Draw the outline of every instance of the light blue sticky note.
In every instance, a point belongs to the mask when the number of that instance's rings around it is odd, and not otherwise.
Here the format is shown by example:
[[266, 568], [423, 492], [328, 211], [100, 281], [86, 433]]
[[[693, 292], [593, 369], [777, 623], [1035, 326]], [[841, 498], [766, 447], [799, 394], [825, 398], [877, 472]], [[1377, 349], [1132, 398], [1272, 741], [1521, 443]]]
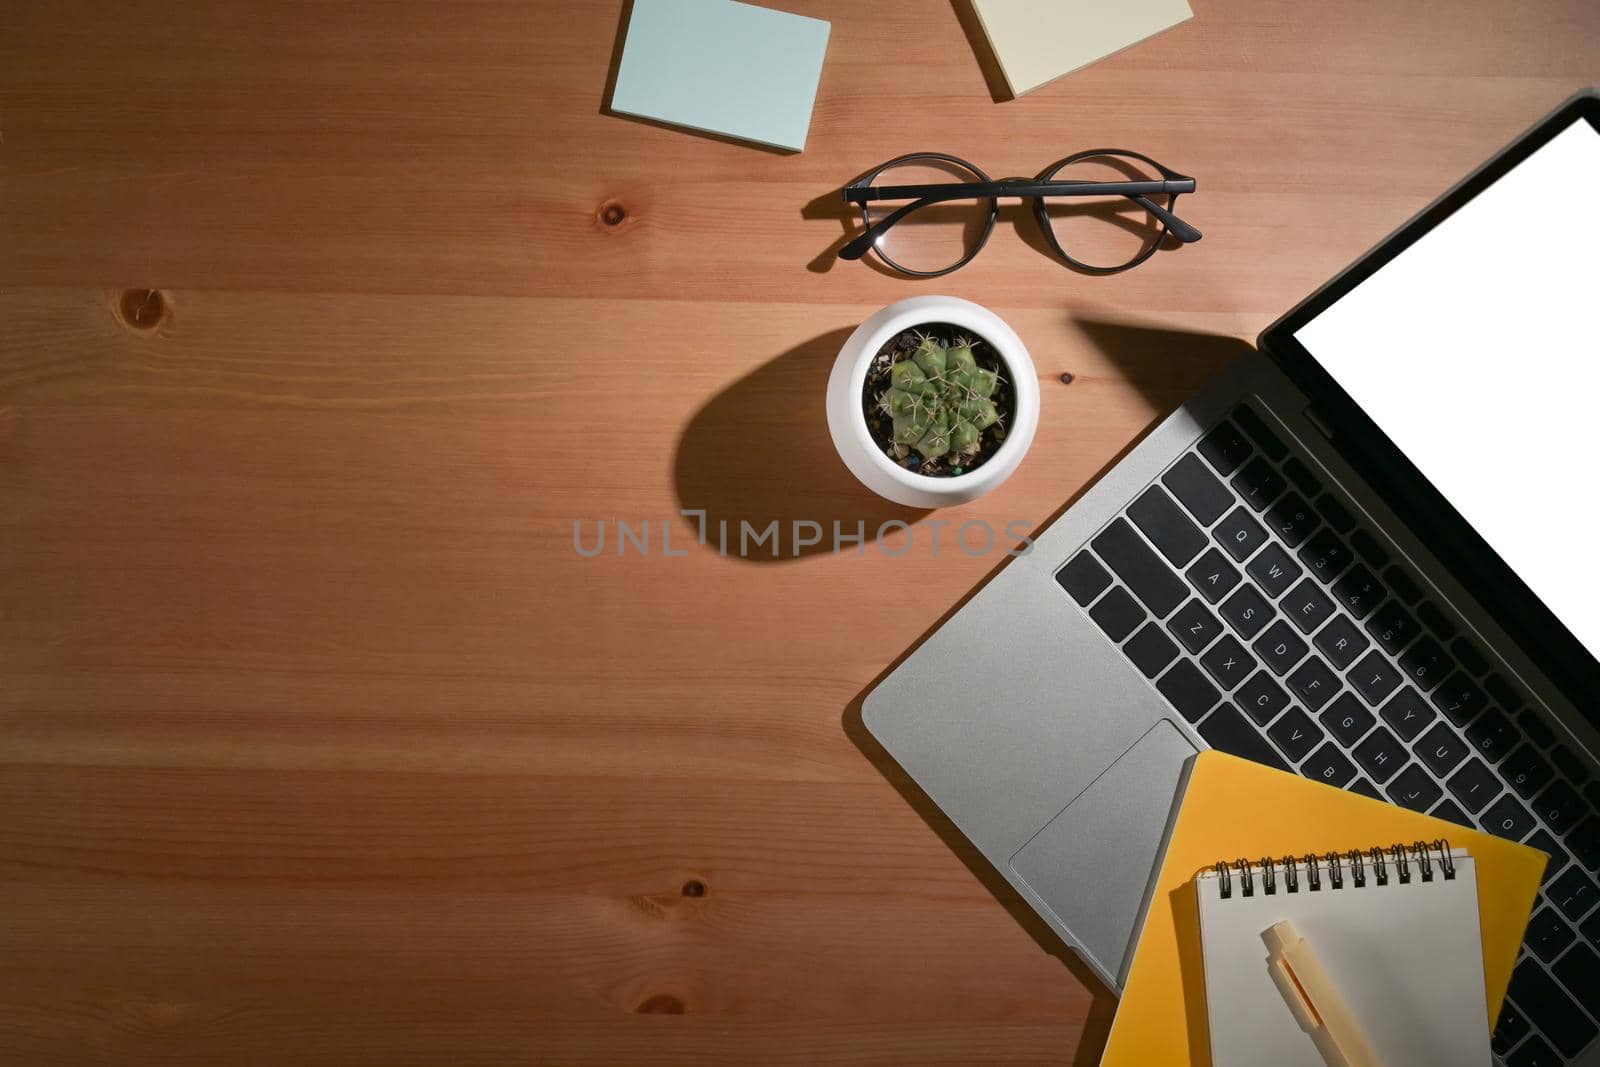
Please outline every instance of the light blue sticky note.
[[797, 151], [804, 149], [830, 30], [829, 22], [729, 0], [635, 0], [611, 104], [613, 111]]

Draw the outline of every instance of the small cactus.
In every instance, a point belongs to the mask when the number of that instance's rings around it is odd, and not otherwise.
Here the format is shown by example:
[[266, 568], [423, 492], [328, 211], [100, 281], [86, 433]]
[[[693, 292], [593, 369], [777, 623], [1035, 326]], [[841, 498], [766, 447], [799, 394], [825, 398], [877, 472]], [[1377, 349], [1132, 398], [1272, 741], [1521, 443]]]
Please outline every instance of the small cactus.
[[978, 366], [972, 350], [975, 342], [957, 336], [947, 345], [933, 336], [921, 335], [910, 356], [894, 364], [890, 373], [891, 387], [878, 396], [878, 406], [893, 422], [892, 450], [896, 459], [903, 459], [914, 451], [926, 462], [948, 455], [951, 463], [958, 466], [979, 452], [983, 431], [1001, 419], [992, 398], [1000, 379], [996, 372]]

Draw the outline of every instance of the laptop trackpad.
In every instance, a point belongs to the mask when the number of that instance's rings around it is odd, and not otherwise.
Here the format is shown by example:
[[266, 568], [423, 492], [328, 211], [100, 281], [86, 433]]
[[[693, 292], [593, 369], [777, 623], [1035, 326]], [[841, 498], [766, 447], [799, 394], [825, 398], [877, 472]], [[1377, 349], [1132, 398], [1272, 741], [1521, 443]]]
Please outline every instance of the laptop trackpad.
[[1171, 814], [1184, 764], [1197, 750], [1169, 721], [1161, 720], [1037, 833], [1012, 858], [1009, 864], [1075, 937], [1080, 949], [1121, 980], [1143, 900]]

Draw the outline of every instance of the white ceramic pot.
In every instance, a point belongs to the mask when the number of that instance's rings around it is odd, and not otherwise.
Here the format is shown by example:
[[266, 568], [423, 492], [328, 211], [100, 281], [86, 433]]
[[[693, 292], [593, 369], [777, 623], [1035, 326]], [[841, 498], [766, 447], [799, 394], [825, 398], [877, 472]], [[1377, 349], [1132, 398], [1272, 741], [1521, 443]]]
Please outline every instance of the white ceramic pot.
[[[885, 307], [862, 323], [846, 341], [833, 367], [828, 384], [826, 410], [831, 435], [839, 455], [855, 477], [874, 492], [894, 502], [912, 507], [935, 508], [971, 501], [998, 487], [1018, 466], [1031, 445], [1039, 418], [1039, 391], [1037, 375], [1026, 348], [1013, 330], [990, 310], [969, 301], [949, 296], [918, 296]], [[919, 474], [893, 462], [872, 439], [862, 408], [862, 391], [871, 361], [886, 342], [906, 329], [933, 323], [950, 323], [986, 341], [1006, 365], [1006, 375], [1013, 385], [1016, 401], [1007, 435], [997, 452], [972, 472], [950, 477], [935, 477]]]

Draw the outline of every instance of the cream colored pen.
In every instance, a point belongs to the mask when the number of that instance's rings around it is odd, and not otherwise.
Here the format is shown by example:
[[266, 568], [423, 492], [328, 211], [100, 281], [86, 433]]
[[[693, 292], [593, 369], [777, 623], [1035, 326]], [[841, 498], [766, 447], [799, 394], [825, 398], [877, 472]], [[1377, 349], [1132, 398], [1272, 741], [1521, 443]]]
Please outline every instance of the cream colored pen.
[[1293, 1015], [1312, 1040], [1331, 1067], [1380, 1067], [1358, 1023], [1349, 1011], [1308, 942], [1286, 921], [1276, 923], [1261, 934], [1269, 950], [1268, 970]]

